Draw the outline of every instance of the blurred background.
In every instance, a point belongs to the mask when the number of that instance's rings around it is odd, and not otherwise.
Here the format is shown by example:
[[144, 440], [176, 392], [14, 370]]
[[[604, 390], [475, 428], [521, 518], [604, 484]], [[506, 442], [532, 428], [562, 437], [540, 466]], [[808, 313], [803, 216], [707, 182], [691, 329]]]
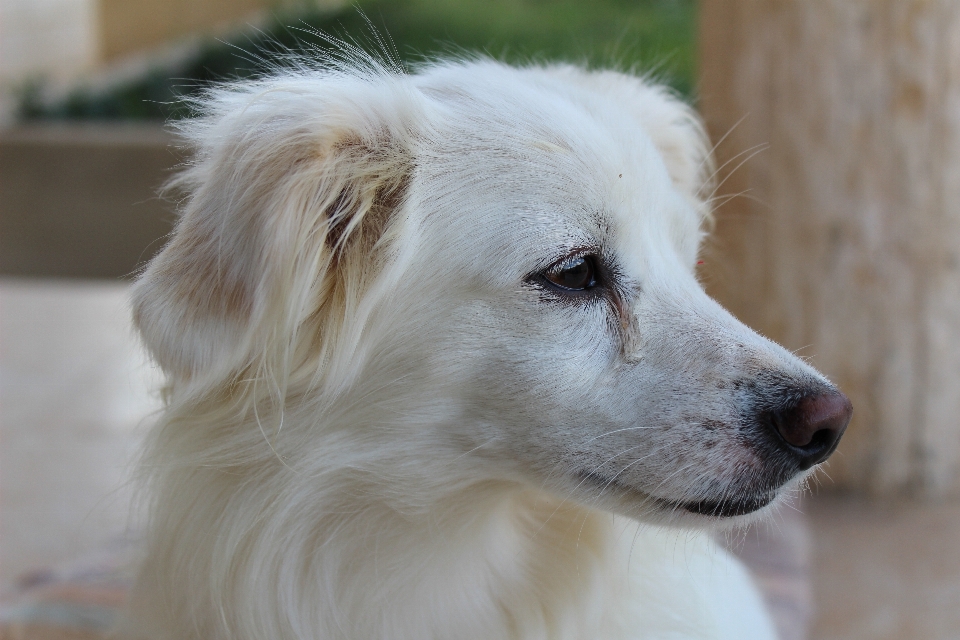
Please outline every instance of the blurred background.
[[[91, 634], [103, 625], [95, 612], [122, 599], [123, 578], [113, 572], [125, 550], [124, 532], [136, 528], [129, 475], [137, 444], [158, 405], [159, 377], [147, 362], [130, 328], [126, 292], [138, 268], [158, 250], [175, 219], [175, 205], [156, 194], [183, 156], [163, 122], [190, 114], [181, 99], [213, 81], [253, 76], [291, 50], [320, 55], [338, 38], [413, 66], [429, 56], [478, 51], [514, 63], [564, 60], [593, 67], [612, 66], [652, 76], [695, 105], [706, 121], [717, 152], [716, 226], [700, 273], [708, 291], [748, 324], [803, 356], [834, 379], [854, 401], [855, 417], [839, 449], [802, 505], [755, 532], [765, 587], [799, 611], [789, 638], [911, 640], [960, 638], [960, 237], [960, 3], [916, 0], [780, 0], [364, 0], [349, 4], [336, 0], [0, 0], [0, 599], [8, 602], [50, 586], [100, 575], [96, 597], [61, 601], [84, 606]], [[27, 614], [0, 612], [0, 638], [29, 637], [5, 622]]]

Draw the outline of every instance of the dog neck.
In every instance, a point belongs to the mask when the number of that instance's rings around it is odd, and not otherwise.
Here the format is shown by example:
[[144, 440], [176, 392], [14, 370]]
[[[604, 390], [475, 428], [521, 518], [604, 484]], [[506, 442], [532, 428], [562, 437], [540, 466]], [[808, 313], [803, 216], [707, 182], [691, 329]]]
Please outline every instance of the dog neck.
[[376, 499], [350, 516], [329, 523], [331, 530], [314, 557], [315, 578], [336, 601], [331, 610], [339, 627], [353, 627], [349, 637], [390, 637], [394, 638], [463, 637], [466, 629], [479, 638], [506, 637], [552, 637], [558, 624], [567, 630], [581, 628], [586, 637], [617, 622], [610, 614], [625, 589], [625, 563], [616, 541], [613, 517], [534, 492], [498, 483], [482, 483], [454, 492], [424, 510], [399, 511]]
[[[150, 553], [132, 597], [132, 610], [141, 634], [147, 626], [154, 637], [215, 639], [257, 637], [388, 638], [556, 638], [574, 630], [572, 637], [619, 637], [624, 601], [630, 591], [627, 555], [632, 536], [611, 516], [505, 483], [490, 482], [461, 487], [428, 504], [400, 507], [356, 478], [327, 487], [322, 496], [306, 491], [282, 505], [267, 503], [264, 482], [247, 484], [250, 494], [236, 498], [245, 510], [217, 510], [211, 507], [230, 503], [216, 488], [236, 479], [210, 471], [205, 492], [191, 506], [191, 513], [169, 511], [150, 541]], [[173, 607], [160, 619], [148, 620], [159, 598]], [[202, 599], [186, 599], [186, 594], [205, 594]], [[260, 509], [249, 508], [260, 498]], [[199, 477], [187, 481], [196, 488]]]

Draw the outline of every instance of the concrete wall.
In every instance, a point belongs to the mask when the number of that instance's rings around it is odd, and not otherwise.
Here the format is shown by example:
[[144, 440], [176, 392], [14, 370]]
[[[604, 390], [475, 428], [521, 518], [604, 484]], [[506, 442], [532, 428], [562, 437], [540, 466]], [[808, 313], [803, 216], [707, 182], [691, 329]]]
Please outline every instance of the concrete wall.
[[129, 277], [162, 246], [164, 236], [171, 230], [175, 215], [173, 204], [158, 197], [158, 189], [178, 163], [169, 135], [156, 125], [47, 125], [9, 130], [0, 135], [0, 274], [17, 275], [117, 278]]

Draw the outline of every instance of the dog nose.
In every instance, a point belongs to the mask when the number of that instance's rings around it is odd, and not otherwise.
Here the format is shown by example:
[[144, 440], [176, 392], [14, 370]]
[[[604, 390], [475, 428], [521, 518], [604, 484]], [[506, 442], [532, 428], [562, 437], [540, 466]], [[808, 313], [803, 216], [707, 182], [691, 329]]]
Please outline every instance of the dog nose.
[[771, 417], [771, 424], [782, 443], [794, 456], [803, 471], [825, 460], [832, 453], [848, 424], [852, 414], [852, 406], [848, 398], [840, 392], [833, 391], [805, 397], [788, 409], [774, 412]]

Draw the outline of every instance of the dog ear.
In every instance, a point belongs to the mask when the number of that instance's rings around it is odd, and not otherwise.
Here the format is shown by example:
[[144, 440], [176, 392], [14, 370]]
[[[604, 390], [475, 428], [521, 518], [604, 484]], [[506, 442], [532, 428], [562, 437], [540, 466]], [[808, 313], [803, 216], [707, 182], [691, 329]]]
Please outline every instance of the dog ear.
[[145, 269], [133, 291], [134, 321], [154, 358], [174, 380], [196, 379], [200, 375], [236, 375], [269, 353], [288, 353], [299, 326], [324, 305], [345, 256], [370, 248], [385, 227], [393, 210], [400, 206], [412, 165], [409, 126], [419, 105], [413, 92], [403, 90], [402, 78], [387, 75], [373, 79], [332, 72], [326, 76], [302, 74], [211, 93], [202, 106], [206, 114], [179, 127], [195, 154], [191, 164], [171, 185], [185, 193], [180, 218], [168, 244]]

